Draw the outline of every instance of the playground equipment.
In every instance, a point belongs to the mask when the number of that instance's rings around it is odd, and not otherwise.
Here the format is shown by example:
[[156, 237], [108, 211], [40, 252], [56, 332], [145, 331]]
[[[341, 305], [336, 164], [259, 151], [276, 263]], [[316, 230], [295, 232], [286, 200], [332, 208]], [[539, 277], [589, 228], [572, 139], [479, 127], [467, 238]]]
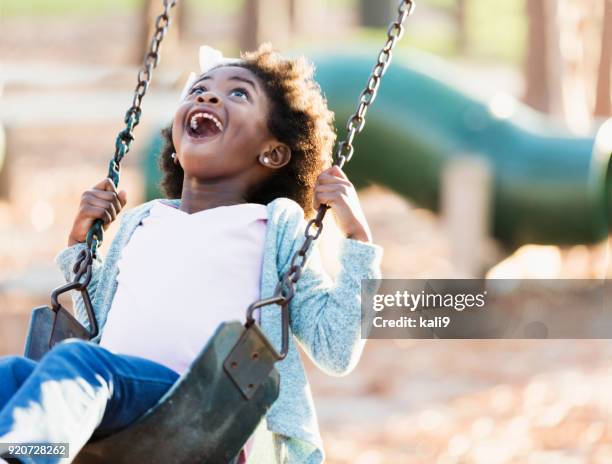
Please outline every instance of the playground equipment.
[[[415, 54], [408, 59], [396, 61], [385, 77], [386, 82], [379, 94], [376, 108], [369, 114], [368, 129], [354, 146], [359, 155], [345, 170], [357, 187], [373, 183], [383, 185], [424, 207], [437, 211], [439, 207], [441, 173], [449, 160], [467, 154], [484, 158], [491, 165], [493, 173], [493, 235], [509, 248], [529, 243], [552, 244], [575, 244], [596, 242], [608, 237], [612, 191], [612, 120], [605, 123], [590, 136], [575, 136], [546, 117], [517, 102], [512, 110], [504, 114], [487, 102], [471, 96], [451, 82], [455, 72], [424, 54]], [[318, 68], [316, 76], [327, 97], [330, 108], [336, 113], [336, 121], [345, 121], [355, 101], [355, 94], [370, 70], [371, 64], [364, 55], [330, 54], [309, 54]], [[149, 177], [153, 172], [158, 141], [154, 141], [145, 158]], [[155, 187], [156, 178], [150, 177], [146, 181], [149, 198], [159, 197]], [[338, 127], [340, 137], [344, 134], [343, 127]]]
[[[378, 97], [377, 107], [369, 114], [368, 129], [355, 145], [359, 156], [347, 169], [347, 173], [355, 184], [362, 185], [372, 182], [384, 185], [423, 206], [437, 211], [439, 207], [440, 176], [445, 165], [452, 158], [469, 154], [486, 158], [492, 167], [494, 179], [493, 218], [493, 235], [502, 242], [513, 247], [528, 243], [567, 244], [595, 242], [607, 238], [612, 190], [612, 120], [605, 123], [590, 137], [573, 136], [567, 129], [557, 126], [548, 118], [517, 102], [513, 110], [499, 116], [490, 104], [469, 95], [450, 82], [455, 74], [453, 70], [420, 53], [406, 60], [396, 60]], [[317, 67], [317, 77], [338, 119], [342, 121], [349, 110], [355, 89], [368, 69], [367, 59], [360, 55], [320, 55], [313, 58]]]

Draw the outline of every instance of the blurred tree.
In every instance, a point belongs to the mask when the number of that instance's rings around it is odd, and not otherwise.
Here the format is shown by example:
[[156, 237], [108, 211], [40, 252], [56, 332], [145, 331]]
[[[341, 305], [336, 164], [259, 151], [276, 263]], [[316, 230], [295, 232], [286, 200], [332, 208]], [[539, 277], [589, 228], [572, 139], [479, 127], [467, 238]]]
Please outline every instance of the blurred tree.
[[289, 7], [290, 29], [292, 37], [303, 35], [308, 36], [312, 34], [316, 34], [320, 29], [326, 18], [324, 7], [321, 0], [289, 0]]
[[[10, 200], [11, 174], [11, 167], [9, 164], [9, 149], [7, 146], [4, 126], [0, 125], [0, 199], [5, 200]], [[0, 82], [0, 98], [2, 93], [2, 88]]]
[[289, 7], [290, 27], [293, 32], [299, 27], [300, 23], [298, 15], [299, 6], [298, 4], [300, 0], [289, 0]]
[[597, 71], [600, 59], [600, 43], [604, 11], [604, 0], [565, 0], [559, 4], [558, 20], [561, 33], [560, 37], [562, 64], [563, 68], [561, 73], [565, 122], [575, 131], [583, 133], [589, 133], [592, 127], [593, 121], [592, 117], [596, 95]]
[[[154, 33], [156, 29], [155, 23], [156, 19], [163, 11], [163, 3], [159, 0], [143, 0], [140, 18], [141, 22], [139, 42], [134, 59], [137, 65], [142, 64], [143, 59], [149, 48]], [[174, 55], [171, 49], [176, 49], [179, 45], [181, 34], [181, 30], [186, 23], [185, 19], [185, 1], [178, 1], [176, 5], [171, 12], [171, 25], [164, 40], [163, 48], [168, 56]]]
[[562, 103], [560, 81], [561, 67], [559, 45], [559, 34], [556, 22], [557, 8], [557, 0], [527, 0], [526, 4], [528, 20], [528, 39], [526, 61], [525, 65], [526, 85], [525, 102], [537, 110], [548, 113], [562, 113]]
[[244, 2], [242, 18], [243, 23], [239, 40], [241, 50], [251, 50], [256, 49], [259, 44], [266, 41], [271, 41], [274, 47], [281, 48], [286, 45], [291, 33], [291, 25], [290, 2], [283, 0], [248, 0]]
[[360, 0], [359, 4], [360, 22], [362, 26], [376, 28], [387, 27], [395, 15], [398, 4], [398, 0], [378, 0], [374, 1], [370, 0]]
[[466, 20], [467, 0], [456, 0], [456, 16], [457, 38], [457, 49], [459, 53], [463, 54], [467, 51], [468, 45], [468, 37], [466, 24]]
[[608, 116], [612, 115], [612, 97], [611, 93], [612, 83], [611, 79], [612, 59], [612, 0], [603, 0], [605, 4], [604, 13], [601, 47], [598, 76], [597, 85], [597, 89], [595, 109], [594, 113], [598, 116]]
[[240, 30], [239, 42], [241, 50], [250, 50], [254, 49], [258, 42], [258, 31], [259, 27], [258, 22], [258, 14], [259, 0], [247, 0], [244, 4], [242, 16], [242, 26]]

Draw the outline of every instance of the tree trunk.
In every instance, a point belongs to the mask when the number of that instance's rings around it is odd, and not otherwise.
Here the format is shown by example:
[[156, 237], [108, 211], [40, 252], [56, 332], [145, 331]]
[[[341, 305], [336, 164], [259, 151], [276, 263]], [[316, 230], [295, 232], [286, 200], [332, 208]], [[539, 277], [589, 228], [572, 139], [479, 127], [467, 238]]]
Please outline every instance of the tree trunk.
[[605, 4], [602, 37], [601, 49], [598, 76], [595, 112], [595, 116], [608, 116], [612, 115], [612, 99], [611, 90], [612, 84], [611, 80], [612, 58], [612, 0], [604, 0]]
[[548, 44], [548, 39], [544, 25], [546, 21], [546, 17], [545, 0], [527, 0], [528, 29], [528, 41], [526, 65], [526, 89], [525, 102], [532, 107], [543, 112], [548, 112], [550, 109], [550, 100], [548, 80], [547, 52]]
[[[0, 199], [10, 201], [11, 199], [11, 195], [12, 163], [11, 154], [15, 147], [10, 145], [10, 132], [9, 128], [4, 129], [0, 123]], [[0, 87], [0, 98], [2, 91]]]
[[325, 31], [325, 24], [327, 19], [321, 0], [289, 0], [288, 5], [288, 13], [290, 20], [291, 37], [302, 36], [310, 37]]
[[291, 35], [291, 5], [285, 0], [245, 0], [242, 21], [242, 30], [239, 39], [240, 47], [243, 51], [254, 50], [263, 42], [271, 42], [274, 47], [280, 49], [287, 46], [288, 41]]
[[456, 0], [456, 26], [457, 34], [456, 32], [457, 50], [461, 53], [466, 53], [468, 46], [468, 36], [466, 24], [467, 0]]
[[[145, 55], [148, 52], [151, 41], [156, 30], [155, 22], [157, 18], [163, 11], [163, 4], [157, 0], [144, 0], [141, 12], [141, 22], [139, 42], [134, 59], [136, 64], [141, 65]], [[184, 21], [183, 4], [180, 0], [170, 12], [171, 22], [163, 42], [162, 49], [162, 54], [165, 53], [169, 55], [173, 54], [173, 49], [177, 48], [180, 37], [180, 31]]]
[[360, 0], [359, 3], [360, 21], [362, 26], [376, 28], [387, 28], [393, 18], [396, 14], [398, 3], [396, 0], [378, 0], [374, 1], [370, 0]]
[[564, 112], [561, 88], [562, 68], [559, 41], [559, 31], [557, 21], [557, 5], [556, 0], [527, 0], [528, 30], [528, 42], [526, 64], [526, 93], [524, 99], [527, 104], [540, 111], [559, 116], [563, 116]]
[[242, 15], [242, 25], [239, 40], [241, 50], [252, 50], [256, 48], [259, 40], [258, 34], [259, 22], [258, 14], [259, 8], [259, 0], [245, 0]]

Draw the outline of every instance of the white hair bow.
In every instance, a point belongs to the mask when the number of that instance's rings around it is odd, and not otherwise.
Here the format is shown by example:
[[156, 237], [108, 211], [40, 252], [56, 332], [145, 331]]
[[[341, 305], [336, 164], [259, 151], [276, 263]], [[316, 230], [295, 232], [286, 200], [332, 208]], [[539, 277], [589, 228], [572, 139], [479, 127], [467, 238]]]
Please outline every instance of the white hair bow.
[[181, 93], [180, 100], [181, 101], [186, 97], [189, 90], [196, 80], [198, 76], [208, 71], [216, 66], [225, 64], [236, 63], [242, 61], [238, 58], [227, 58], [223, 56], [222, 52], [209, 46], [204, 45], [200, 47], [199, 54], [200, 74], [196, 74], [195, 72], [191, 72]]

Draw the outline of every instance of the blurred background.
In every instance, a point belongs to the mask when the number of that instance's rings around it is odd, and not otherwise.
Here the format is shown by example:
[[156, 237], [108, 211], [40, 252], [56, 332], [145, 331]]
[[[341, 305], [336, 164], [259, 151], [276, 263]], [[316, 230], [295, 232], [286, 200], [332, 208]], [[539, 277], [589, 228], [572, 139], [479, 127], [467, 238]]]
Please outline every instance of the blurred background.
[[[462, 277], [607, 279], [612, 275], [608, 222], [611, 214], [612, 86], [612, 0], [421, 0], [406, 24], [406, 32], [397, 49], [346, 171], [357, 187], [376, 242], [384, 247], [383, 274], [389, 278], [458, 278]], [[606, 340], [369, 340], [360, 365], [346, 378], [327, 377], [306, 360], [329, 462], [367, 464], [394, 463], [612, 463], [611, 343]], [[0, 355], [21, 354], [31, 308], [48, 303], [51, 290], [64, 282], [53, 258], [65, 245], [82, 193], [104, 178], [124, 114], [131, 103], [137, 73], [162, 1], [124, 0], [0, 0]], [[122, 163], [120, 188], [128, 190], [128, 209], [158, 196], [156, 162], [159, 129], [171, 121], [186, 75], [198, 69], [198, 47], [205, 43], [233, 56], [266, 40], [288, 55], [306, 54], [317, 65], [317, 77], [335, 114], [340, 137], [385, 40], [388, 23], [395, 17], [396, 0], [185, 0], [176, 9], [171, 29], [162, 47], [162, 59], [143, 103], [143, 115], [131, 150]], [[338, 273], [336, 245], [339, 235], [329, 215], [321, 243], [329, 273]], [[538, 305], [543, 295], [525, 294], [516, 299], [517, 306]], [[581, 295], [569, 291], [557, 300], [579, 308]], [[101, 252], [103, 257], [117, 229], [118, 220], [107, 230]]]

